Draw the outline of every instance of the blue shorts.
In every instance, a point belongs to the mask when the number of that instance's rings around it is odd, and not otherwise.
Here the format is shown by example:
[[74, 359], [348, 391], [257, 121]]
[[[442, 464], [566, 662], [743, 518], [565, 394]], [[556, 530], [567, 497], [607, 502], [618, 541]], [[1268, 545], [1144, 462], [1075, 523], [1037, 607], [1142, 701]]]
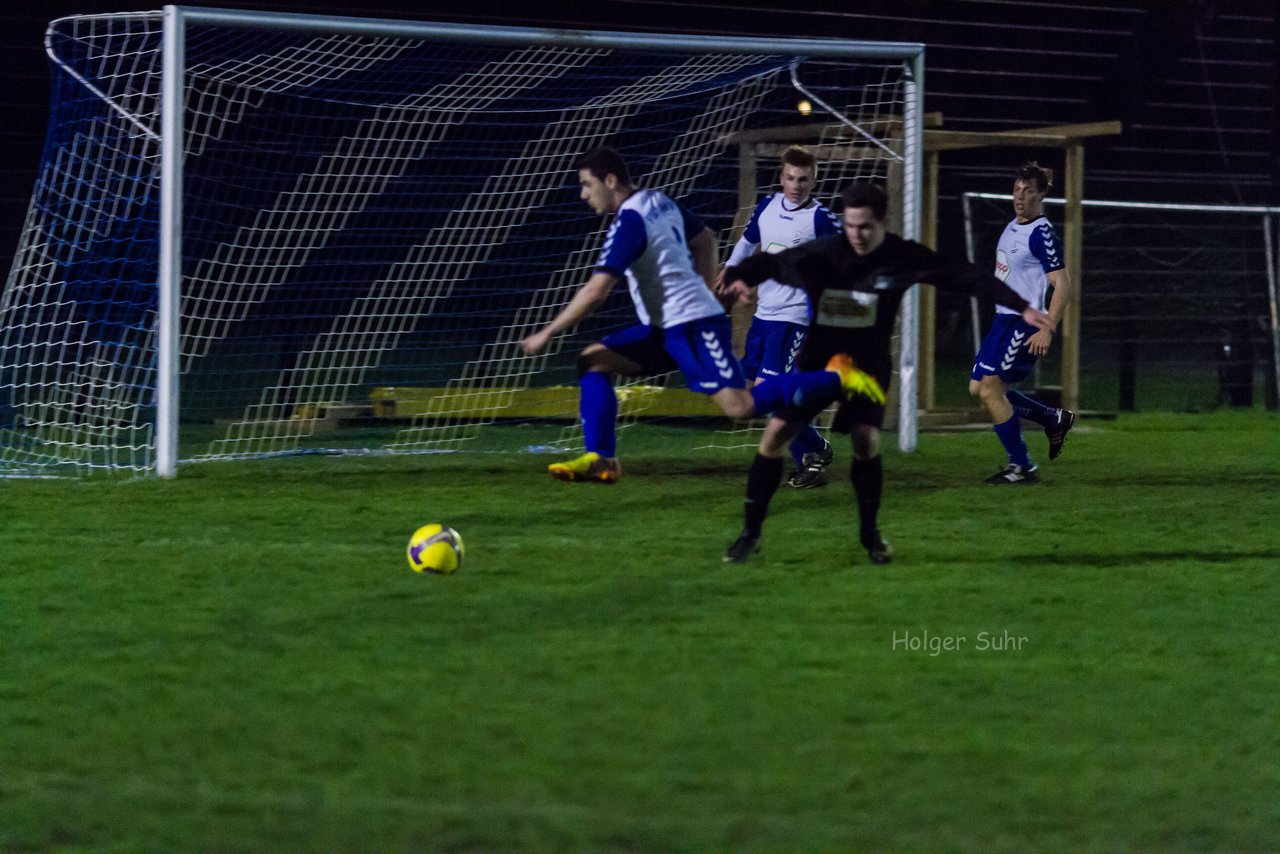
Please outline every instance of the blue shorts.
[[730, 320], [727, 314], [700, 319], [665, 329], [657, 329], [641, 324], [631, 326], [603, 338], [600, 343], [612, 351], [641, 366], [640, 375], [662, 374], [678, 368], [683, 374], [690, 390], [710, 395], [724, 388], [746, 388], [746, 382], [739, 364], [732, 351], [732, 332]]
[[1038, 358], [1027, 349], [1027, 340], [1036, 332], [1036, 328], [1024, 322], [1020, 315], [998, 314], [982, 343], [976, 358], [971, 374], [972, 380], [980, 380], [985, 376], [996, 375], [1008, 384], [1014, 384], [1026, 378]]
[[793, 370], [796, 358], [807, 335], [808, 326], [784, 321], [771, 321], [754, 317], [747, 334], [742, 364], [743, 373], [749, 381], [761, 377], [774, 377], [789, 373]]

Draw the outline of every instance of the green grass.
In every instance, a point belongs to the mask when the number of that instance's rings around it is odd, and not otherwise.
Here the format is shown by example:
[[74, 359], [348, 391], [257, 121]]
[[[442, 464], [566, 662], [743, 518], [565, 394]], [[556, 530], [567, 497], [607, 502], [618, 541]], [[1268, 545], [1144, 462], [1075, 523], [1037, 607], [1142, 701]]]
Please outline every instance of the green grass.
[[[1280, 532], [1280, 418], [1258, 412], [1126, 417], [1082, 426], [1038, 488], [989, 488], [976, 483], [1002, 461], [991, 433], [925, 434], [915, 455], [888, 454], [884, 529], [899, 554], [892, 566], [871, 568], [856, 548], [849, 487], [779, 493], [758, 561], [726, 568], [719, 557], [737, 530], [748, 451], [682, 454], [689, 432], [645, 427], [625, 435], [625, 479], [616, 487], [558, 485], [540, 473], [548, 457], [521, 454], [281, 461], [191, 466], [176, 480], [7, 481], [0, 492], [0, 611], [5, 629], [0, 667], [0, 848], [121, 850], [682, 849], [784, 850], [1273, 849], [1280, 845]], [[406, 536], [427, 520], [453, 524], [467, 539], [467, 564], [452, 577], [415, 576], [403, 560]], [[965, 637], [965, 647], [935, 655], [893, 647], [894, 636]], [[978, 650], [982, 634], [1026, 639], [1015, 648]]]

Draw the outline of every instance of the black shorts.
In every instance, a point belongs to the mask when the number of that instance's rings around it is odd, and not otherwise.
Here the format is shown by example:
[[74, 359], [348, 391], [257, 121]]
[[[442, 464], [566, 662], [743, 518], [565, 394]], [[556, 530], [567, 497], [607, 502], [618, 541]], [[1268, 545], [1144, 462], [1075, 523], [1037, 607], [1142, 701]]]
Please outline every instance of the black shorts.
[[[887, 394], [892, 376], [892, 358], [888, 336], [880, 334], [875, 328], [854, 330], [813, 325], [798, 360], [798, 371], [823, 370], [832, 356], [842, 352], [850, 355], [859, 368], [873, 375]], [[886, 407], [859, 395], [840, 404], [831, 428], [838, 433], [850, 433], [855, 425], [863, 425], [882, 429]], [[787, 418], [785, 411], [780, 417]]]

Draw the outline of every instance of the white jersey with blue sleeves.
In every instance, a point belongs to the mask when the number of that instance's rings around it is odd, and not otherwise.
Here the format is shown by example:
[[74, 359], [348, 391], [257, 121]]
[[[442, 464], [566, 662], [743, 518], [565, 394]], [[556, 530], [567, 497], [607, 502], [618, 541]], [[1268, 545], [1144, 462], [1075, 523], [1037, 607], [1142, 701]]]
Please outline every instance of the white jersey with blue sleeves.
[[[1007, 225], [998, 242], [995, 275], [1036, 308], [1043, 311], [1048, 283], [1046, 274], [1065, 267], [1063, 248], [1048, 220], [1042, 216], [1025, 223], [1020, 223], [1015, 219]], [[997, 313], [1014, 314], [1020, 313], [1001, 305], [996, 305]]]
[[697, 217], [659, 191], [637, 190], [623, 202], [609, 231], [596, 268], [627, 279], [640, 323], [664, 329], [706, 317], [724, 314], [724, 310], [694, 266], [688, 239], [706, 227]]
[[[784, 194], [776, 193], [765, 198], [759, 203], [727, 265], [736, 265], [758, 247], [763, 252], [773, 254], [810, 241], [820, 236], [837, 233], [840, 228], [834, 214], [812, 198], [798, 208], [788, 208]], [[759, 285], [755, 316], [763, 320], [780, 321], [808, 325], [811, 317], [806, 292], [769, 279]]]

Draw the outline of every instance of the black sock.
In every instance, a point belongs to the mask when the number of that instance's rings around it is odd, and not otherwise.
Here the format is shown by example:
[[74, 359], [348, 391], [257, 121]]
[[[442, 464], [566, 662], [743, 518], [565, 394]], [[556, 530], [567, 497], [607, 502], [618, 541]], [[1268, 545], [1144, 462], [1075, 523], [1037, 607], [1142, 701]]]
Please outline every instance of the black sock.
[[784, 463], [782, 457], [770, 458], [757, 454], [749, 468], [745, 504], [745, 531], [753, 537], [760, 536], [770, 501], [780, 484], [782, 478]]
[[883, 474], [882, 457], [878, 455], [868, 459], [854, 459], [851, 465], [850, 476], [858, 506], [861, 538], [865, 540], [878, 529], [878, 515], [883, 487]]

